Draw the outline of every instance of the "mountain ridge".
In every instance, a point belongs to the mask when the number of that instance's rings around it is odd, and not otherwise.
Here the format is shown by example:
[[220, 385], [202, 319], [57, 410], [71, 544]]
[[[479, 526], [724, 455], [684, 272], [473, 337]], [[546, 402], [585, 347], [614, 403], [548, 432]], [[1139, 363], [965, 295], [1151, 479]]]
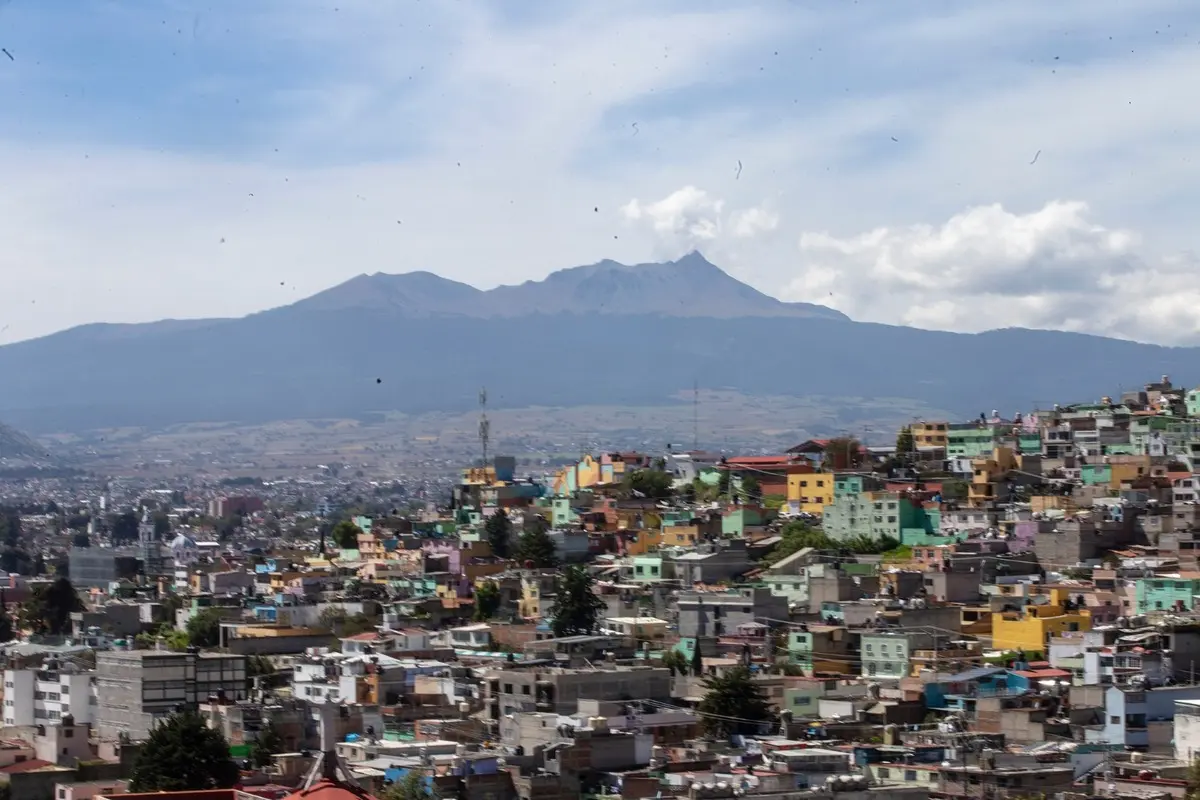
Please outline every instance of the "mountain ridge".
[[674, 317], [711, 317], [718, 318], [768, 316], [849, 319], [842, 313], [817, 304], [783, 302], [734, 279], [695, 250], [674, 261], [628, 265], [608, 259], [593, 264], [557, 270], [543, 278], [484, 290], [425, 271], [396, 274], [379, 273], [360, 275], [284, 308], [300, 307], [309, 310], [343, 310], [353, 308], [389, 308], [417, 317], [446, 316], [485, 318], [509, 318], [538, 313], [657, 314]]
[[[496, 407], [673, 404], [694, 386], [735, 389], [748, 396], [781, 395], [810, 398], [902, 398], [972, 417], [984, 409], [1027, 409], [1046, 403], [1088, 400], [1167, 374], [1182, 378], [1200, 364], [1200, 348], [1172, 348], [1088, 335], [1014, 328], [969, 335], [823, 317], [820, 306], [780, 312], [780, 303], [731, 278], [714, 266], [695, 261], [626, 267], [609, 261], [567, 270], [495, 294], [424, 273], [400, 281], [364, 275], [300, 302], [235, 319], [180, 320], [133, 325], [88, 325], [0, 348], [0, 418], [33, 434], [129, 426], [162, 427], [189, 422], [263, 422], [282, 419], [349, 418], [381, 412], [465, 411], [474, 407], [482, 384]], [[459, 298], [467, 305], [481, 296], [491, 299], [463, 314], [444, 304]], [[852, 424], [855, 409], [838, 406], [838, 417]], [[679, 275], [691, 276], [696, 286], [679, 288]]]

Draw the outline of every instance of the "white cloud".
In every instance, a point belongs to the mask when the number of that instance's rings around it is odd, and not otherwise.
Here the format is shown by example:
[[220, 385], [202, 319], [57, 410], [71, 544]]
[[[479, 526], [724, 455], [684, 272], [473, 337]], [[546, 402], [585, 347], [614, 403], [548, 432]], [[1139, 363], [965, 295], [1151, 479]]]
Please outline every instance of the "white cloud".
[[973, 207], [936, 226], [922, 224], [873, 230], [844, 238], [824, 233], [803, 233], [799, 240], [801, 271], [783, 290], [784, 299], [822, 303], [836, 307], [857, 319], [967, 332], [1006, 327], [1053, 328], [1161, 342], [1190, 342], [1200, 336], [1200, 320], [1193, 311], [1200, 302], [1200, 287], [1194, 283], [1200, 262], [1188, 257], [1145, 259], [1139, 254], [1139, 237], [1131, 231], [1109, 228], [1094, 222], [1085, 203], [1056, 201], [1029, 213], [1014, 213], [996, 205]]
[[656, 201], [643, 202], [635, 197], [619, 209], [627, 221], [646, 228], [652, 236], [654, 251], [658, 257], [672, 258], [693, 250], [700, 250], [735, 273], [739, 271], [744, 242], [775, 230], [779, 223], [779, 215], [764, 206], [760, 206], [726, 212], [726, 201], [690, 184], [681, 188]]
[[[1200, 341], [1184, 276], [1195, 259], [1162, 255], [1197, 247], [1192, 221], [1200, 203], [1200, 108], [1182, 101], [1200, 65], [1200, 8], [1161, 0], [1025, 0], [944, 10], [941, 4], [835, 5], [810, 13], [778, 0], [729, 4], [611, 0], [530, 6], [477, 0], [392, 6], [371, 0], [218, 1], [198, 18], [189, 7], [164, 23], [135, 0], [105, 2], [107, 23], [85, 15], [30, 22], [47, 4], [11, 4], [3, 9], [7, 39], [21, 44], [18, 61], [2, 64], [0, 84], [11, 101], [0, 143], [0, 343], [84, 322], [244, 314], [305, 296], [361, 272], [425, 269], [482, 286], [539, 278], [555, 268], [613, 258], [631, 263], [699, 247], [714, 261], [764, 291], [832, 304], [861, 319], [966, 329], [1023, 323], [1176, 341]], [[872, 275], [876, 286], [847, 285], [846, 272]]]

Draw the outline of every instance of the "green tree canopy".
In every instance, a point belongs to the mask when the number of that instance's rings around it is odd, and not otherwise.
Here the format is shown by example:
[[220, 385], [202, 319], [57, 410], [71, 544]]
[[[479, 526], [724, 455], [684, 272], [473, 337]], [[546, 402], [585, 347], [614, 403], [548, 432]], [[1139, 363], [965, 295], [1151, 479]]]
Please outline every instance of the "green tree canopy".
[[203, 648], [213, 648], [218, 646], [220, 642], [220, 624], [223, 618], [220, 611], [214, 608], [207, 608], [200, 611], [187, 622], [186, 627], [187, 636], [192, 645]]
[[760, 502], [762, 498], [762, 491], [760, 482], [754, 475], [746, 475], [741, 480], [740, 492], [743, 498], [749, 502]]
[[139, 521], [137, 516], [133, 511], [128, 511], [110, 518], [110, 535], [114, 542], [134, 542], [138, 539], [139, 529]]
[[86, 548], [90, 547], [90, 540], [88, 534], [85, 532], [77, 532], [72, 535], [72, 547], [79, 548]]
[[553, 541], [548, 532], [538, 526], [537, 528], [528, 529], [519, 537], [516, 557], [524, 566], [527, 562], [535, 568], [546, 568], [556, 566], [557, 562], [556, 549]]
[[744, 665], [728, 670], [724, 674], [705, 678], [705, 695], [698, 708], [704, 729], [711, 735], [725, 737], [738, 733], [745, 734], [758, 733], [764, 723], [772, 722], [772, 713], [766, 694], [754, 681], [749, 670]]
[[499, 508], [485, 521], [485, 534], [493, 554], [499, 558], [509, 558], [511, 553], [512, 523], [505, 509]]
[[670, 474], [664, 471], [655, 469], [642, 469], [633, 471], [627, 475], [624, 481], [625, 487], [630, 495], [654, 499], [665, 499], [671, 497], [674, 492], [673, 486], [674, 480]]
[[133, 792], [190, 791], [230, 788], [236, 785], [240, 777], [238, 767], [231, 757], [228, 742], [219, 731], [209, 728], [198, 714], [190, 709], [172, 715], [154, 729], [137, 759], [129, 789]]
[[11, 641], [16, 638], [16, 634], [12, 620], [9, 614], [6, 600], [3, 592], [0, 590], [0, 643], [5, 643]]
[[899, 430], [896, 441], [895, 448], [895, 455], [902, 459], [916, 452], [916, 446], [914, 437], [911, 426], [905, 425]]
[[671, 675], [686, 675], [688, 670], [688, 660], [682, 653], [674, 649], [669, 649], [664, 652], [661, 660], [661, 665], [670, 670]]
[[63, 635], [71, 631], [71, 613], [84, 610], [83, 604], [68, 578], [60, 577], [48, 585], [40, 585], [35, 588], [23, 607], [23, 617], [28, 627], [38, 634]]
[[273, 720], [269, 721], [262, 727], [252, 745], [250, 753], [250, 760], [257, 767], [265, 767], [271, 765], [274, 755], [284, 752], [285, 742]]
[[851, 469], [862, 465], [864, 459], [860, 442], [852, 437], [844, 436], [831, 439], [826, 443], [824, 451], [824, 461], [834, 469]]
[[333, 541], [339, 548], [346, 549], [357, 549], [358, 543], [357, 537], [361, 532], [360, 528], [352, 522], [344, 520], [335, 525], [331, 533], [331, 537]]
[[438, 795], [431, 789], [431, 781], [419, 771], [410, 768], [399, 781], [388, 785], [378, 794], [379, 800], [438, 800]]
[[941, 486], [941, 494], [944, 500], [949, 501], [965, 501], [969, 493], [969, 484], [965, 481], [955, 478], [950, 478], [942, 481]]
[[781, 541], [764, 560], [770, 563], [774, 563], [805, 548], [826, 549], [833, 549], [836, 544], [821, 531], [800, 520], [795, 520], [786, 524], [781, 531]]
[[498, 584], [494, 581], [485, 581], [475, 590], [475, 597], [474, 620], [479, 621], [488, 621], [499, 611], [502, 599]]
[[550, 612], [552, 619], [551, 628], [556, 637], [591, 634], [596, 630], [601, 613], [606, 607], [602, 599], [594, 593], [594, 577], [581, 565], [572, 565], [565, 568], [556, 583], [556, 597]]

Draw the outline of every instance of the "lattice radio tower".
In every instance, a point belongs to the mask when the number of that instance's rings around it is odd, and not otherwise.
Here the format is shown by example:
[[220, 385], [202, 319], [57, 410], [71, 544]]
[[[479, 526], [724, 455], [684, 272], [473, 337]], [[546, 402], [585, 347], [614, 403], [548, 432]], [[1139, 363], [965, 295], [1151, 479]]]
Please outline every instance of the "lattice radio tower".
[[479, 393], [480, 417], [478, 428], [479, 437], [481, 446], [482, 458], [481, 468], [486, 471], [487, 467], [488, 451], [490, 439], [490, 421], [486, 413], [487, 399], [487, 387], [481, 389]]

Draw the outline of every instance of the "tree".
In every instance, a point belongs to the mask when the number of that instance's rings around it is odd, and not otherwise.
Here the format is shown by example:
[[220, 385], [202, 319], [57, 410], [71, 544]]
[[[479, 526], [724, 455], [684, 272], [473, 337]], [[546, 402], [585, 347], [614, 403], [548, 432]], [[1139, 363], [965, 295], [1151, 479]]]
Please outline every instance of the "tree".
[[485, 533], [493, 554], [501, 559], [510, 557], [512, 524], [505, 509], [501, 508], [487, 518], [485, 525]]
[[591, 574], [581, 565], [573, 565], [565, 568], [556, 583], [556, 597], [550, 613], [552, 617], [551, 628], [556, 637], [592, 634], [596, 629], [601, 611], [606, 608], [605, 602], [593, 592], [594, 580]]
[[385, 787], [379, 794], [379, 800], [438, 800], [436, 793], [432, 790], [430, 781], [420, 772], [410, 768], [400, 780]]
[[154, 536], [158, 540], [164, 540], [171, 531], [171, 525], [169, 517], [165, 512], [159, 511], [153, 515]]
[[68, 578], [59, 576], [52, 584], [37, 586], [23, 607], [22, 612], [26, 625], [37, 634], [60, 636], [71, 631], [71, 613], [84, 610], [83, 604]]
[[969, 493], [969, 484], [965, 481], [955, 478], [942, 480], [941, 493], [943, 500], [952, 502], [959, 501], [965, 501]]
[[706, 693], [698, 708], [704, 729], [711, 735], [724, 737], [740, 733], [750, 734], [759, 732], [763, 724], [772, 721], [770, 705], [765, 693], [754, 681], [749, 670], [744, 666], [738, 666], [722, 674], [704, 678]]
[[231, 788], [237, 784], [240, 778], [238, 767], [231, 757], [228, 742], [219, 731], [209, 728], [204, 721], [195, 711], [189, 709], [174, 713], [152, 731], [136, 762], [129, 790], [133, 792], [194, 791]]
[[686, 675], [688, 670], [688, 660], [682, 653], [677, 650], [671, 649], [664, 652], [661, 661], [661, 665], [669, 670], [672, 676], [679, 675]]
[[517, 549], [517, 558], [522, 564], [529, 563], [536, 568], [544, 568], [556, 566], [557, 562], [556, 550], [554, 542], [546, 530], [539, 528], [527, 529], [519, 538]]
[[703, 675], [703, 658], [700, 641], [698, 638], [694, 643], [694, 648], [689, 663], [692, 675], [698, 677]]
[[492, 618], [500, 608], [502, 600], [498, 584], [493, 581], [486, 581], [475, 591], [475, 599], [474, 620], [479, 621], [486, 621]]
[[139, 520], [134, 512], [130, 511], [112, 517], [110, 525], [111, 537], [115, 543], [137, 541], [139, 534]]
[[12, 620], [9, 614], [6, 599], [2, 590], [0, 593], [0, 643], [5, 643], [14, 640], [16, 635]]
[[670, 474], [664, 471], [653, 469], [642, 469], [632, 471], [624, 480], [625, 488], [629, 494], [638, 497], [654, 499], [663, 499], [671, 497], [674, 492], [673, 488], [674, 480]]
[[203, 648], [213, 648], [218, 646], [220, 642], [220, 624], [223, 618], [219, 610], [212, 608], [207, 608], [200, 611], [188, 620], [186, 627], [187, 636], [192, 645]]
[[21, 516], [18, 509], [11, 507], [0, 507], [0, 539], [7, 548], [19, 548], [22, 536], [22, 527]]
[[910, 456], [916, 452], [916, 446], [914, 437], [911, 426], [905, 425], [900, 430], [897, 436], [895, 448], [895, 456], [903, 462], [911, 461]]
[[835, 469], [852, 469], [861, 465], [863, 461], [862, 447], [859, 441], [852, 437], [838, 437], [829, 440], [826, 445], [824, 453], [825, 462]]
[[781, 530], [781, 541], [764, 560], [768, 563], [774, 563], [805, 548], [824, 549], [832, 549], [835, 545], [821, 530], [814, 528], [802, 521], [791, 521]]
[[762, 492], [761, 485], [758, 479], [752, 475], [747, 475], [741, 479], [740, 491], [743, 498], [750, 502], [760, 502], [762, 498]]
[[334, 542], [339, 548], [351, 550], [358, 548], [358, 537], [361, 532], [360, 528], [352, 522], [344, 520], [335, 525], [331, 533], [331, 537]]
[[90, 540], [88, 534], [85, 532], [77, 532], [72, 535], [72, 547], [79, 548], [90, 548]]
[[273, 762], [273, 756], [284, 751], [285, 743], [282, 736], [273, 720], [269, 720], [259, 732], [251, 747], [250, 760], [257, 767], [267, 767]]

